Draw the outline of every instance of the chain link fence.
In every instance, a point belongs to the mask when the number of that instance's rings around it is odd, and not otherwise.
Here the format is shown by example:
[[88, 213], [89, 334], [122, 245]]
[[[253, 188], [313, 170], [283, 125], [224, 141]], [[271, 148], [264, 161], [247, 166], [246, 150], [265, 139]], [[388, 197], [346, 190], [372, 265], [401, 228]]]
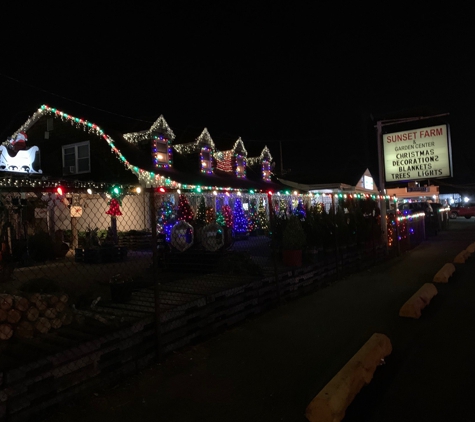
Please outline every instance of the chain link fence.
[[[324, 286], [344, 274], [359, 270], [385, 258], [395, 248], [391, 242], [388, 250], [382, 241], [378, 201], [367, 197], [343, 199], [330, 195], [320, 197], [258, 194], [230, 194], [223, 191], [197, 192], [160, 192], [154, 189], [128, 193], [110, 191], [66, 192], [31, 188], [26, 191], [3, 191], [0, 195], [1, 244], [0, 273], [0, 416], [36, 414], [56, 403], [101, 383], [107, 385], [145, 366], [157, 357], [202, 339], [281, 302]], [[404, 226], [413, 245], [422, 240], [420, 222]], [[392, 241], [397, 238], [390, 220], [388, 227]]]

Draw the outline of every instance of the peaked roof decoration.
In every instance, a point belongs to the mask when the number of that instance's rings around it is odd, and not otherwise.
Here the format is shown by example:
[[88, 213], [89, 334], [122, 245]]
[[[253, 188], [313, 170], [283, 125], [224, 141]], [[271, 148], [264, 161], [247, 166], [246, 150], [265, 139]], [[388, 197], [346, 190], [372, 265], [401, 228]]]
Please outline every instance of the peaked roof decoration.
[[221, 151], [216, 150], [213, 155], [217, 160], [221, 161], [227, 159], [231, 156], [236, 153], [236, 150], [240, 149], [240, 150], [246, 158], [248, 153], [241, 138], [240, 136], [237, 141], [235, 143], [232, 149], [233, 150]]
[[[165, 187], [173, 189], [207, 190], [240, 191], [246, 191], [249, 187], [224, 187], [216, 185], [212, 185], [214, 179], [209, 179], [209, 186], [205, 186], [197, 184], [186, 184], [178, 182], [170, 177], [166, 176], [166, 171], [162, 174], [158, 174], [133, 165], [127, 159], [116, 146], [113, 138], [107, 134], [96, 124], [87, 120], [70, 115], [62, 111], [47, 105], [42, 105], [17, 131], [12, 134], [13, 138], [20, 132], [27, 132], [42, 116], [52, 116], [65, 122], [69, 122], [73, 126], [94, 135], [107, 142], [111, 150], [115, 155], [117, 159], [121, 161], [126, 168], [134, 174], [142, 185], [154, 187]], [[187, 147], [186, 152], [196, 149], [200, 150], [202, 146], [207, 145], [215, 150], [215, 145], [206, 128], [205, 128], [195, 142], [187, 144], [181, 144], [173, 146], [178, 150], [182, 147]], [[140, 132], [136, 133], [139, 138], [143, 133], [147, 137], [159, 128], [167, 128], [168, 126], [161, 115], [148, 131]], [[174, 137], [173, 133], [170, 128], [169, 134]], [[130, 139], [136, 134], [130, 133]], [[261, 154], [263, 156], [265, 148]]]
[[272, 162], [273, 158], [267, 146], [265, 146], [261, 153], [259, 157], [251, 157], [247, 160], [249, 165], [254, 165], [260, 163], [265, 160]]
[[156, 138], [161, 134], [172, 141], [175, 139], [175, 135], [173, 131], [168, 124], [161, 114], [158, 119], [153, 123], [150, 129], [144, 131], [127, 133], [122, 136], [129, 142], [134, 143], [138, 143], [142, 141], [151, 139]]
[[240, 147], [241, 152], [242, 150], [243, 155], [247, 156], [248, 153], [240, 136], [235, 143], [233, 147], [233, 151], [236, 152], [236, 150]]
[[178, 153], [187, 154], [200, 151], [202, 147], [208, 145], [212, 150], [216, 149], [214, 142], [211, 137], [207, 129], [208, 128], [204, 128], [201, 134], [197, 137], [195, 142], [191, 142], [182, 144], [178, 144], [173, 146]]
[[181, 184], [161, 175], [146, 171], [130, 164], [126, 158], [115, 145], [113, 139], [108, 135], [97, 125], [84, 119], [72, 116], [57, 109], [46, 105], [42, 105], [13, 135], [13, 136], [21, 131], [26, 131], [38, 120], [44, 115], [51, 115], [64, 121], [68, 121], [75, 126], [98, 136], [107, 142], [118, 159], [123, 163], [125, 167], [137, 176], [138, 180], [144, 184], [148, 184], [154, 187], [165, 186], [172, 188], [178, 188], [182, 187]]

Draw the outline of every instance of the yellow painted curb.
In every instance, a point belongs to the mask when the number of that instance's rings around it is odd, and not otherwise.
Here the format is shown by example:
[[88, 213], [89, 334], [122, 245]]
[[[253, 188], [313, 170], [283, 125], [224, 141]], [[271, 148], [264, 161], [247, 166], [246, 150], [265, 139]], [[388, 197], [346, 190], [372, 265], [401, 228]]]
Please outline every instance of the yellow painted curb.
[[362, 387], [370, 382], [376, 369], [380, 364], [382, 359], [392, 352], [392, 346], [388, 337], [385, 334], [375, 333], [370, 338], [361, 348], [329, 382], [308, 405], [305, 414], [306, 418], [311, 422], [336, 422], [340, 421], [344, 418], [346, 410]]
[[455, 271], [455, 266], [451, 263], [446, 263], [436, 274], [434, 277], [433, 282], [436, 282], [447, 283], [450, 277], [452, 276]]
[[416, 319], [420, 318], [422, 309], [423, 309], [429, 304], [431, 300], [438, 292], [434, 284], [430, 283], [425, 283], [401, 308], [399, 312], [399, 316], [404, 317], [414, 318]]
[[471, 253], [471, 254], [474, 253], [475, 253], [475, 243], [470, 244], [467, 248], [467, 251]]
[[455, 257], [453, 262], [456, 263], [465, 263], [466, 259], [467, 259], [470, 257], [471, 253], [467, 250], [464, 250], [461, 252]]

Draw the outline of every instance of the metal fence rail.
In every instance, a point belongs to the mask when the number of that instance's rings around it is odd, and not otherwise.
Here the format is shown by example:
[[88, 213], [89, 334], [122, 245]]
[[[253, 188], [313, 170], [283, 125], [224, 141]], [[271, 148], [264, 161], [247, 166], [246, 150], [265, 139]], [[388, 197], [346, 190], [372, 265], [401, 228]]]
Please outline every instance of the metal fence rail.
[[[154, 358], [201, 339], [279, 303], [324, 286], [342, 275], [360, 270], [393, 254], [404, 252], [424, 239], [424, 218], [397, 225], [388, 249], [382, 242], [380, 221], [376, 202], [366, 199], [329, 206], [325, 204], [309, 204], [305, 209], [298, 205], [286, 208], [281, 201], [269, 200], [268, 195], [227, 198], [190, 194], [160, 193], [152, 189], [119, 195], [106, 191], [85, 193], [50, 191], [32, 188], [27, 191], [12, 190], [0, 192], [1, 250], [0, 273], [0, 417], [8, 415], [20, 419], [99, 383], [109, 383], [148, 364]], [[298, 231], [304, 239], [296, 264], [285, 260], [289, 245], [298, 243]], [[388, 220], [388, 227], [393, 227], [394, 220]]]

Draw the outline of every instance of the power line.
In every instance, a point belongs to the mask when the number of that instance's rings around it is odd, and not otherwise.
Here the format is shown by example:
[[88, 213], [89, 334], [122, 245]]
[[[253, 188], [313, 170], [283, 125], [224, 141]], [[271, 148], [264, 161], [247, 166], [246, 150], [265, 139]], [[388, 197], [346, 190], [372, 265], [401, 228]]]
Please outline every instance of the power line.
[[30, 84], [4, 74], [0, 72], [0, 76], [15, 82], [28, 87], [62, 99], [68, 101], [78, 104], [82, 106], [97, 110], [106, 113], [120, 117], [141, 122], [152, 123], [154, 122], [152, 121], [140, 119], [135, 118], [100, 108], [66, 97], [52, 92], [36, 86]]

